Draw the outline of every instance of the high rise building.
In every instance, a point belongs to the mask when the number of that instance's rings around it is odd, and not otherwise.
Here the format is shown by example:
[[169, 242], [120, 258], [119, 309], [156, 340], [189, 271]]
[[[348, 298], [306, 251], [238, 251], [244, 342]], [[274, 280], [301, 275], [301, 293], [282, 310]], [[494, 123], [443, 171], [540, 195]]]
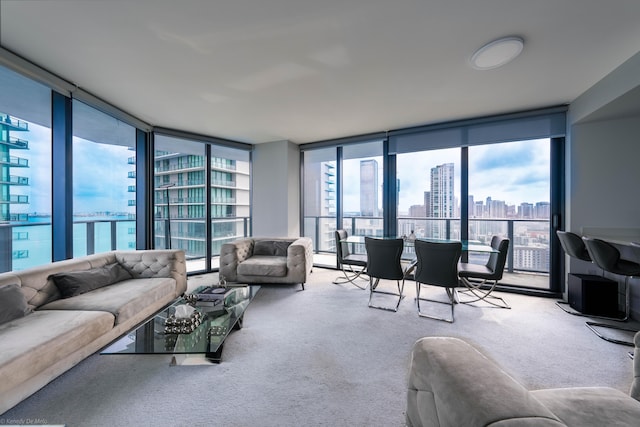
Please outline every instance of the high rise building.
[[427, 218], [428, 218], [432, 216], [431, 207], [430, 201], [431, 193], [430, 191], [426, 191], [425, 190], [424, 195], [425, 216]]
[[336, 206], [336, 169], [335, 162], [331, 161], [318, 161], [305, 164], [304, 192], [305, 196], [304, 209], [304, 214], [305, 220], [314, 221], [310, 224], [305, 223], [305, 230], [315, 230], [318, 235], [312, 234], [307, 237], [311, 237], [317, 250], [328, 251], [335, 251], [335, 237], [334, 232], [335, 228]]
[[[204, 156], [171, 152], [157, 151], [155, 159], [155, 187], [156, 247], [160, 248], [170, 246], [175, 249], [184, 249], [187, 255], [193, 254], [200, 255], [206, 253], [205, 227], [207, 194], [206, 185], [207, 168], [209, 168], [211, 187], [210, 201], [211, 207], [211, 235], [212, 253], [218, 253], [222, 244], [248, 234], [247, 226], [250, 213], [250, 169], [248, 161], [212, 157], [210, 165], [206, 165]], [[166, 240], [169, 235], [171, 246]], [[164, 223], [163, 228], [157, 223]]]
[[[454, 163], [446, 163], [432, 168], [430, 174], [430, 181], [431, 185], [429, 209], [432, 218], [453, 218], [455, 214], [454, 185]], [[433, 221], [431, 229], [433, 238], [446, 238], [446, 223], [443, 221]]]
[[526, 219], [530, 219], [534, 218], [534, 209], [533, 204], [525, 202], [520, 204], [519, 212], [518, 217]]
[[550, 203], [548, 202], [537, 202], [535, 206], [535, 218], [541, 219], [550, 218]]
[[375, 217], [379, 216], [378, 191], [379, 187], [378, 176], [378, 162], [374, 159], [360, 160], [360, 215], [365, 216]]
[[0, 112], [0, 222], [7, 221], [24, 221], [28, 220], [28, 215], [24, 214], [12, 213], [11, 205], [29, 203], [29, 196], [24, 194], [19, 194], [15, 189], [21, 186], [29, 186], [29, 178], [24, 176], [13, 174], [13, 170], [28, 168], [29, 164], [27, 159], [12, 155], [12, 151], [17, 150], [29, 150], [29, 144], [27, 140], [21, 139], [10, 134], [17, 132], [29, 132], [28, 123], [6, 114]]

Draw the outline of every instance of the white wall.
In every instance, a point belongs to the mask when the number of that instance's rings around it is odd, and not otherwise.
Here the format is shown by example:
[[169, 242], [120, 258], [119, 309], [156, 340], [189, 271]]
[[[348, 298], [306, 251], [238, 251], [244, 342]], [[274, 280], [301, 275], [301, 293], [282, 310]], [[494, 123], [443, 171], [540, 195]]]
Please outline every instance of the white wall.
[[252, 175], [253, 189], [252, 193], [253, 231], [253, 236], [295, 237], [300, 236], [300, 152], [298, 146], [288, 141], [278, 141], [262, 144], [258, 144], [254, 146], [252, 157]]
[[[609, 228], [613, 230], [627, 228], [640, 230], [640, 98], [637, 103], [629, 99], [629, 94], [637, 94], [640, 86], [640, 53], [628, 61], [578, 98], [569, 108], [569, 135], [567, 147], [566, 229], [580, 234], [585, 227]], [[640, 319], [640, 280], [632, 280], [632, 317]], [[580, 261], [571, 261], [571, 272], [582, 273], [596, 272], [594, 266]], [[638, 254], [628, 248], [622, 248], [623, 255], [633, 258]], [[622, 283], [623, 277], [608, 276]]]
[[571, 190], [568, 197], [571, 204], [571, 228], [575, 230], [590, 226], [627, 228], [640, 227], [640, 116], [628, 118], [617, 119], [574, 125], [572, 129], [572, 152], [571, 159], [572, 167], [570, 172]]

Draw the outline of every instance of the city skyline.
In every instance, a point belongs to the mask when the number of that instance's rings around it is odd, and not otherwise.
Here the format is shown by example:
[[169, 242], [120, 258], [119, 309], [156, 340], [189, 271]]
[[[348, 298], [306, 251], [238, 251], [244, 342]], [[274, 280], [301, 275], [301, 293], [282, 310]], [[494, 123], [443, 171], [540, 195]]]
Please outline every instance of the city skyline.
[[[510, 206], [519, 206], [524, 203], [536, 204], [550, 201], [550, 146], [548, 138], [469, 147], [469, 196], [473, 196], [476, 201], [490, 199], [503, 202]], [[399, 182], [398, 211], [399, 215], [408, 215], [411, 206], [424, 205], [424, 193], [430, 191], [430, 172], [433, 167], [449, 163], [454, 163], [454, 191], [455, 209], [460, 210], [460, 148], [452, 148], [402, 154], [397, 154], [397, 178]], [[364, 160], [376, 160], [378, 164], [378, 182], [383, 183], [382, 156], [344, 160], [343, 173], [343, 212], [353, 214], [361, 212], [360, 201], [361, 196], [359, 161]], [[382, 200], [380, 184], [378, 200]]]

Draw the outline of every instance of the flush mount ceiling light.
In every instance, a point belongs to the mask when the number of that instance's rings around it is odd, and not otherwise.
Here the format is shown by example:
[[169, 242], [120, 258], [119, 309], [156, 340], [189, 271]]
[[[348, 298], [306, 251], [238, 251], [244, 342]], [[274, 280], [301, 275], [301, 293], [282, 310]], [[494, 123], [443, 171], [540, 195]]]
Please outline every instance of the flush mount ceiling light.
[[506, 64], [516, 58], [522, 52], [524, 44], [524, 40], [516, 35], [495, 40], [482, 47], [473, 54], [470, 60], [471, 65], [474, 69], [481, 70], [488, 70], [497, 68]]

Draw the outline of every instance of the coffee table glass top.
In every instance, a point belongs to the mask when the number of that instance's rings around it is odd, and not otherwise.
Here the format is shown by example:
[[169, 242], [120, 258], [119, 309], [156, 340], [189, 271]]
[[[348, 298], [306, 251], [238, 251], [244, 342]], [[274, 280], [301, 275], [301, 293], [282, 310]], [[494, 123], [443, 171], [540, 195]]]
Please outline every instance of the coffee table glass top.
[[[259, 290], [259, 286], [230, 287], [224, 298], [224, 303], [222, 307], [196, 304], [195, 308], [202, 314], [200, 324], [190, 333], [173, 333], [165, 331], [165, 321], [176, 311], [176, 307], [186, 303], [185, 298], [179, 298], [143, 324], [125, 335], [103, 350], [100, 354], [202, 354], [211, 359], [219, 359], [224, 341], [231, 331], [242, 327], [243, 316], [247, 307]], [[203, 286], [192, 292], [196, 293], [207, 287]]]

